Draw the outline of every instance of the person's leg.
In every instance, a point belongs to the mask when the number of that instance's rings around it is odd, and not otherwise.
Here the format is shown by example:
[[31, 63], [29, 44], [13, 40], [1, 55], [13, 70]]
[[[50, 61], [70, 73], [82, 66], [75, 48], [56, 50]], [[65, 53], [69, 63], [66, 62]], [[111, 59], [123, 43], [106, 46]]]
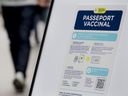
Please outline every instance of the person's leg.
[[22, 92], [25, 86], [26, 71], [28, 63], [30, 52], [30, 44], [29, 40], [30, 34], [32, 28], [35, 12], [35, 7], [33, 6], [23, 6], [18, 8], [21, 8], [20, 23], [18, 33], [19, 31], [19, 39], [18, 44], [19, 42], [19, 47], [17, 59], [16, 70], [17, 74], [16, 72], [16, 76], [14, 80], [14, 85], [18, 92]]
[[33, 27], [35, 34], [35, 40], [38, 45], [40, 43], [38, 34], [38, 30], [37, 26], [38, 28], [38, 23], [40, 19], [39, 10], [38, 11], [38, 6], [36, 6], [36, 11], [34, 19]]
[[10, 42], [10, 49], [13, 61], [13, 62], [15, 69], [16, 72], [17, 61], [18, 59], [19, 45], [19, 35], [18, 28], [19, 30], [20, 18], [19, 20], [20, 16], [20, 12], [21, 12], [18, 8], [12, 7], [3, 6], [2, 9], [2, 13], [4, 21], [4, 24], [7, 31]]
[[28, 63], [30, 51], [30, 44], [29, 39], [31, 30], [33, 26], [35, 11], [35, 6], [23, 6], [22, 8], [21, 19], [20, 17], [21, 21], [19, 29], [19, 45], [20, 49], [19, 51], [17, 64], [16, 69], [17, 72], [23, 72], [23, 73], [26, 78], [26, 71]]
[[22, 92], [24, 88], [24, 84], [25, 84], [24, 82], [26, 74], [26, 72], [28, 61], [30, 50], [30, 45], [29, 40], [30, 32], [32, 27], [33, 19], [34, 16], [33, 16], [35, 13], [34, 6], [24, 6], [22, 7], [2, 7], [3, 16], [5, 23], [5, 27], [7, 30], [9, 37], [10, 41], [10, 45], [11, 53], [13, 58], [16, 74], [14, 81], [14, 85], [18, 92]]
[[46, 23], [48, 15], [49, 9], [48, 7], [39, 7], [40, 11], [40, 18], [42, 21]]
[[17, 69], [18, 61], [19, 55], [18, 57], [20, 50], [20, 42], [19, 44], [20, 40], [20, 36], [19, 31], [21, 20], [21, 16], [22, 8], [18, 7], [14, 7], [10, 6], [11, 7], [4, 6], [2, 7], [2, 11], [4, 22], [4, 24], [8, 34], [10, 42], [10, 49], [14, 65], [15, 71], [16, 73], [15, 78], [13, 84], [14, 82], [14, 86], [16, 89], [16, 91], [21, 92], [23, 91], [25, 83], [23, 82], [25, 82], [24, 77], [24, 75], [17, 73]]
[[40, 42], [38, 34], [38, 30], [37, 29], [39, 21], [41, 21], [45, 23], [46, 23], [46, 22], [48, 15], [49, 8], [47, 7], [41, 7], [37, 5], [36, 8], [36, 14], [34, 20], [34, 24], [33, 28], [35, 33], [35, 39], [37, 44], [40, 44]]

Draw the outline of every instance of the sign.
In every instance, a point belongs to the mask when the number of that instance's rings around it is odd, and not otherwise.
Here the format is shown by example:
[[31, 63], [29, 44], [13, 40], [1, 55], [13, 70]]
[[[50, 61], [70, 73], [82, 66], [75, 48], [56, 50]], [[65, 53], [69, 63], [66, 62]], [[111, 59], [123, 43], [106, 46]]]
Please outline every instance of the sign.
[[[105, 6], [105, 8], [97, 8], [96, 6], [91, 6], [91, 8], [96, 9], [98, 9], [97, 10], [91, 10], [86, 7], [87, 6], [79, 7], [78, 10], [73, 31], [72, 30], [72, 35], [71, 39], [68, 53], [66, 57], [67, 59], [65, 62], [65, 64], [61, 81], [61, 84], [58, 96], [87, 96], [85, 95], [90, 96], [89, 93], [92, 94], [96, 93], [95, 94], [94, 96], [99, 96], [97, 95], [102, 94], [102, 96], [106, 96], [110, 83], [113, 66], [115, 62], [115, 59], [119, 40], [121, 32], [120, 25], [121, 27], [121, 22], [123, 21], [122, 17], [124, 13], [124, 9], [117, 8], [119, 7], [117, 6], [113, 6], [107, 5], [109, 6]], [[101, 9], [105, 9], [102, 12]]]
[[127, 74], [128, 66], [127, 62], [128, 58], [127, 54], [128, 44], [128, 18], [127, 20], [128, 14], [128, 10], [127, 12], [128, 6], [128, 0], [106, 0], [108, 1], [100, 0], [56, 0], [53, 6], [50, 17], [49, 22], [46, 27], [45, 34], [37, 63], [38, 63], [31, 90], [29, 96], [128, 96], [127, 85], [128, 78]]

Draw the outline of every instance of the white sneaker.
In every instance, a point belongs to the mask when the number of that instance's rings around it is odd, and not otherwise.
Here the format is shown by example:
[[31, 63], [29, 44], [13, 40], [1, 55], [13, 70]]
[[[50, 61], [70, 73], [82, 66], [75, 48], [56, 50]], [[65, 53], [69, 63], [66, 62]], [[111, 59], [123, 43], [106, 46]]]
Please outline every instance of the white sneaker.
[[24, 74], [21, 72], [17, 72], [15, 76], [15, 78], [13, 82], [15, 88], [17, 92], [23, 92], [25, 87], [25, 81]]

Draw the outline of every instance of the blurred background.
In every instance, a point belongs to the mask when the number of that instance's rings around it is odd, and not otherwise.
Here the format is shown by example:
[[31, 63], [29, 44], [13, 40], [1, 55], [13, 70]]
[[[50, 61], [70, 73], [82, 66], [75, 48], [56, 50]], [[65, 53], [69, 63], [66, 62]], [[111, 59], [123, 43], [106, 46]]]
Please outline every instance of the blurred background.
[[14, 66], [12, 58], [10, 51], [10, 40], [9, 40], [7, 31], [4, 25], [4, 21], [2, 11], [0, 8], [0, 96], [28, 96], [29, 90], [30, 90], [30, 86], [32, 81], [33, 75], [37, 60], [40, 47], [40, 45], [44, 31], [46, 21], [48, 12], [49, 10], [49, 6], [47, 7], [37, 7], [36, 10], [35, 14], [36, 14], [34, 18], [33, 28], [31, 30], [29, 38], [30, 42], [31, 50], [26, 73], [27, 76], [25, 81], [26, 83], [25, 90], [22, 92], [17, 92], [14, 87], [13, 82], [13, 81], [15, 77]]

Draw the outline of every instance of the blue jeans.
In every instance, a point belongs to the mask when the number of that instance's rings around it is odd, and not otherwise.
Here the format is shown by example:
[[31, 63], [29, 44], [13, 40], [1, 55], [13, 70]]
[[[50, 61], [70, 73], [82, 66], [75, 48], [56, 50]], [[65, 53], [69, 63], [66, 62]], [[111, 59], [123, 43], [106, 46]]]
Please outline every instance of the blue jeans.
[[5, 27], [7, 31], [10, 42], [10, 50], [12, 57], [14, 65], [15, 71], [15, 72], [19, 72], [19, 71], [24, 73], [24, 76], [26, 76], [26, 72], [29, 58], [30, 50], [30, 43], [29, 39], [31, 30], [33, 26], [35, 11], [35, 6], [14, 6], [16, 7], [8, 6], [2, 6], [2, 11], [4, 22]]

